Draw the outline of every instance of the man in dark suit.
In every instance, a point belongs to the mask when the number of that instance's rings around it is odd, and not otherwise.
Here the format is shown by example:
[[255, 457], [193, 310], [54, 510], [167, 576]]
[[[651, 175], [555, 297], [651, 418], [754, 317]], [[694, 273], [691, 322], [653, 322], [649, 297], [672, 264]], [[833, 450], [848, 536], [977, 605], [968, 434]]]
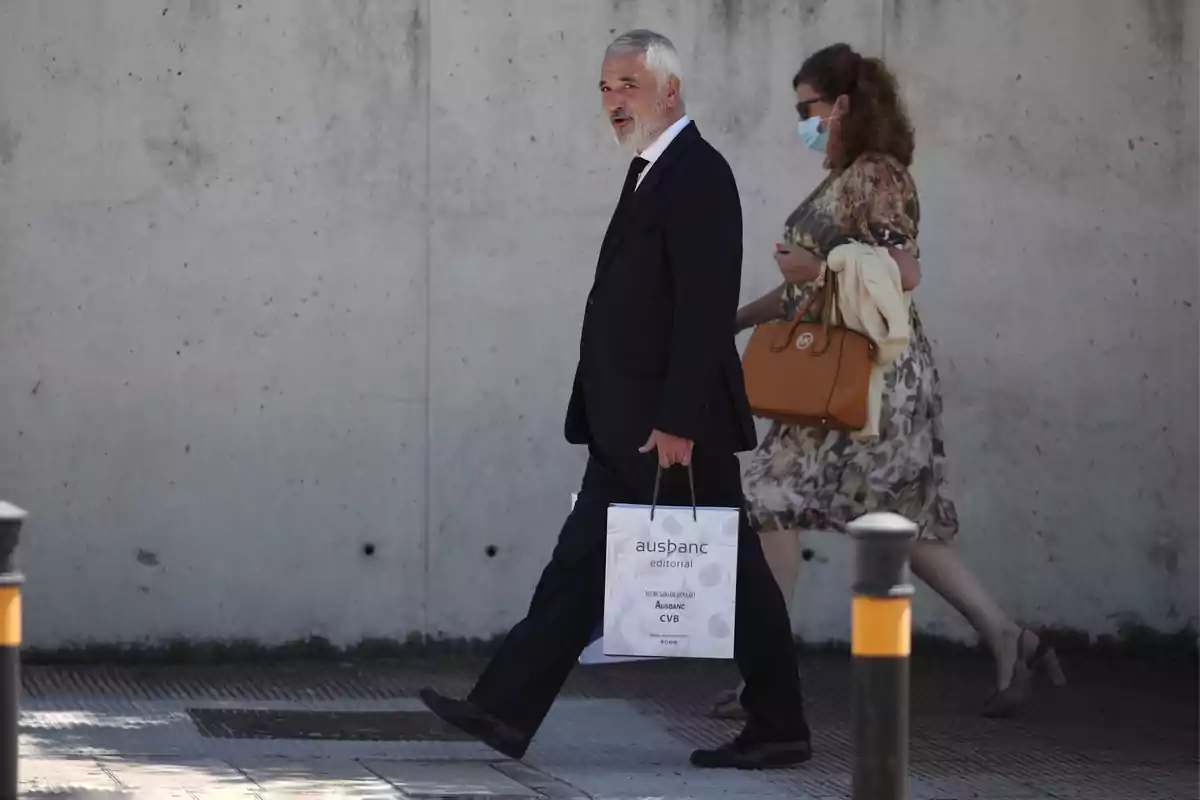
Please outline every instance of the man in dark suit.
[[[512, 758], [522, 757], [603, 613], [607, 508], [612, 503], [650, 504], [658, 468], [691, 467], [700, 505], [744, 508], [738, 453], [756, 446], [734, 335], [742, 259], [742, 217], [737, 185], [728, 165], [684, 113], [677, 53], [668, 39], [650, 31], [633, 31], [615, 40], [606, 53], [599, 88], [617, 140], [636, 153], [603, 244], [583, 323], [579, 361], [566, 419], [566, 439], [589, 447], [590, 456], [577, 501], [536, 589], [526, 617], [513, 628], [465, 701], [450, 699], [426, 688], [420, 696], [435, 714]], [[742, 702], [749, 719], [740, 736], [722, 747], [692, 753], [695, 766], [757, 768], [797, 764], [810, 759], [811, 751], [788, 615], [783, 598], [743, 512], [739, 542], [734, 656], [745, 680]], [[663, 469], [660, 503], [682, 506], [691, 502], [686, 469]]]

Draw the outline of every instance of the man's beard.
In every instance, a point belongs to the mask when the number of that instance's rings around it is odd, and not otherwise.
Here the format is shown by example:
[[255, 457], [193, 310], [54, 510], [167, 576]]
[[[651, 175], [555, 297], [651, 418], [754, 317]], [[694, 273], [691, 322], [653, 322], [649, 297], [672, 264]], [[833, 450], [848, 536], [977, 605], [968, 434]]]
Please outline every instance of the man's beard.
[[667, 127], [661, 124], [665, 115], [666, 107], [664, 102], [658, 101], [650, 114], [631, 116], [632, 126], [630, 130], [624, 134], [614, 128], [614, 137], [618, 144], [638, 155], [648, 147]]

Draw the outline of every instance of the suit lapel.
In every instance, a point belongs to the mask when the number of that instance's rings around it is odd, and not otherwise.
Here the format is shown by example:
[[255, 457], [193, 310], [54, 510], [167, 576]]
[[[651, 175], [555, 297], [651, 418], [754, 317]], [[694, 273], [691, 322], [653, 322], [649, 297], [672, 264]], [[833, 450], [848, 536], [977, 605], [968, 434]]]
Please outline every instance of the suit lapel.
[[625, 220], [627, 224], [637, 219], [650, 203], [663, 179], [675, 163], [700, 137], [694, 121], [683, 128], [650, 169], [632, 198]]
[[619, 235], [623, 227], [622, 220], [627, 216], [628, 204], [623, 209], [619, 203], [611, 219], [602, 242], [597, 270], [597, 276], [606, 264], [616, 243], [619, 239]]
[[597, 280], [604, 271], [632, 223], [645, 211], [656, 190], [674, 162], [693, 144], [701, 138], [694, 121], [682, 129], [655, 162], [651, 166], [626, 206], [615, 211], [609, 225], [602, 243], [597, 270]]

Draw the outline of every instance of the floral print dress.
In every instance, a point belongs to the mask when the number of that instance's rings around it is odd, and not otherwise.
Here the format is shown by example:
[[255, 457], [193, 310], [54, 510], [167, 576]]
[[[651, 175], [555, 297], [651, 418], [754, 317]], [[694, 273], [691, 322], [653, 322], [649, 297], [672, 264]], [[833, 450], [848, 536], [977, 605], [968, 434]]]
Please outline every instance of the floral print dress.
[[[755, 453], [745, 478], [750, 517], [759, 525], [772, 521], [781, 529], [844, 530], [845, 524], [868, 512], [887, 511], [901, 514], [919, 525], [919, 539], [951, 541], [958, 531], [957, 509], [946, 495], [940, 385], [932, 351], [914, 303], [910, 313], [911, 336], [908, 348], [886, 372], [878, 439], [861, 440], [841, 431], [774, 424]], [[787, 220], [783, 241], [809, 249], [823, 259], [836, 246], [852, 239], [876, 246], [898, 246], [916, 256], [920, 208], [915, 185], [908, 171], [891, 156], [867, 153], [846, 168], [832, 172]], [[782, 302], [785, 313], [790, 320], [816, 290], [813, 284], [787, 285]]]

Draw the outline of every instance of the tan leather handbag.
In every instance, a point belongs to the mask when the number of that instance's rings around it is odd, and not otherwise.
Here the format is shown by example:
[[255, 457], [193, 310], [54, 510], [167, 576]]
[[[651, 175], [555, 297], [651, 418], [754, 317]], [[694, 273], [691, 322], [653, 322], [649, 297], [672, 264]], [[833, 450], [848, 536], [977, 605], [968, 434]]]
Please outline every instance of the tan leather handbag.
[[749, 401], [753, 415], [789, 425], [846, 430], [860, 430], [867, 425], [869, 392], [874, 346], [868, 337], [833, 322], [837, 304], [836, 276], [829, 272], [823, 292], [824, 303], [821, 323], [802, 322], [809, 308], [822, 293], [818, 291], [803, 308], [798, 310], [793, 321], [782, 320], [761, 325], [754, 331], [743, 357], [743, 368]]

